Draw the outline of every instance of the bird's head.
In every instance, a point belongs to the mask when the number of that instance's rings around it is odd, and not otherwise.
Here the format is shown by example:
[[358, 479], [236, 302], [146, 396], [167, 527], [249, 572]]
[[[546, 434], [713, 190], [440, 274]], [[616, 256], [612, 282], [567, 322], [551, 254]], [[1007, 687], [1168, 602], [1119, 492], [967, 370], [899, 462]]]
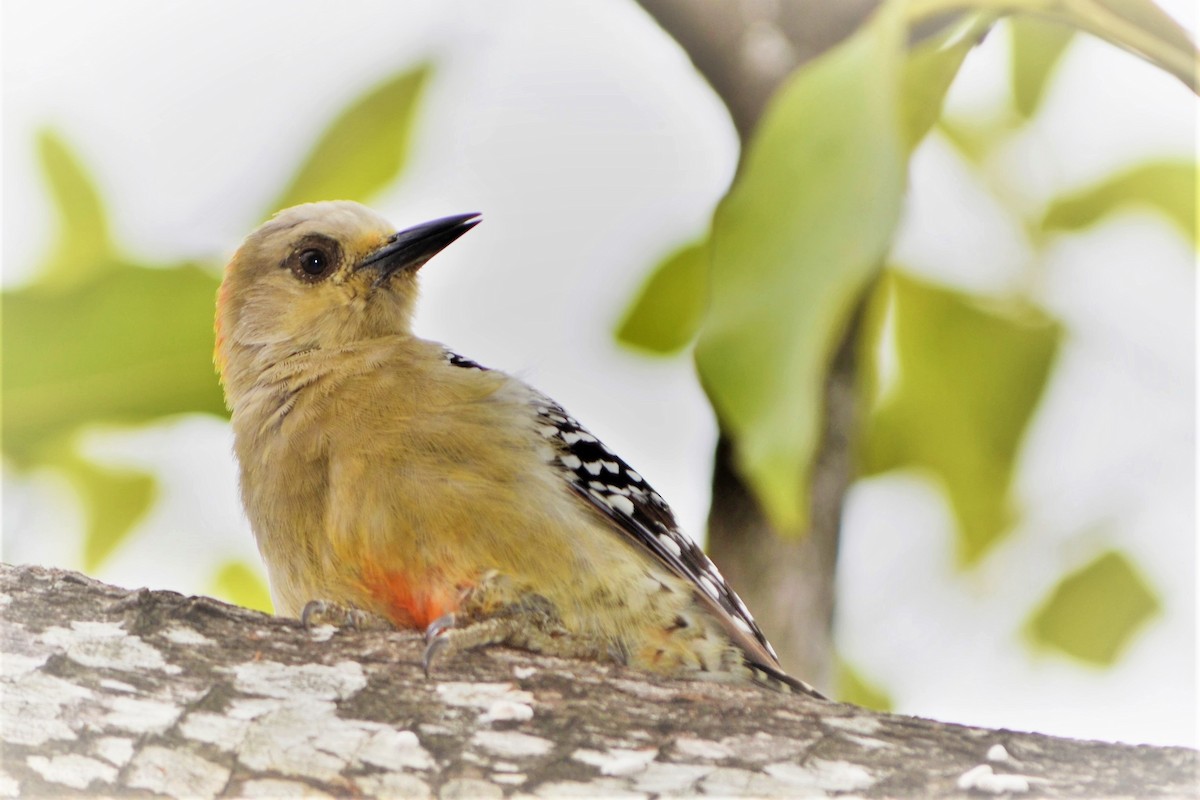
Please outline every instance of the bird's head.
[[215, 364], [228, 386], [230, 366], [249, 360], [240, 358], [243, 354], [269, 352], [278, 355], [337, 346], [369, 338], [408, 332], [417, 291], [416, 273], [422, 265], [480, 221], [479, 214], [466, 214], [431, 221], [397, 232], [382, 216], [349, 200], [306, 204], [285, 209], [249, 235], [227, 266], [217, 299]]

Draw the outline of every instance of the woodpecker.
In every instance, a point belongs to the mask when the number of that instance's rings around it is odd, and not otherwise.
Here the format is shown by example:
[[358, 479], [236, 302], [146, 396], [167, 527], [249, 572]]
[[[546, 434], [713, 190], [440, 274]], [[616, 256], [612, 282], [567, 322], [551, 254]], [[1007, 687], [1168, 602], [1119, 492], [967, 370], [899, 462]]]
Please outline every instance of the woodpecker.
[[481, 220], [477, 213], [447, 217], [400, 230], [357, 202], [308, 203], [281, 211], [245, 239], [225, 270], [217, 301], [215, 360], [232, 416], [242, 500], [267, 569], [276, 613], [295, 616], [333, 608], [382, 617], [396, 627], [426, 631], [428, 661], [436, 651], [503, 643], [551, 654], [611, 660], [654, 673], [757, 684], [821, 697], [811, 686], [786, 674], [748, 609], [701, 550], [680, 530], [667, 503], [642, 477], [554, 401], [512, 376], [481, 365], [411, 331], [419, 268]]

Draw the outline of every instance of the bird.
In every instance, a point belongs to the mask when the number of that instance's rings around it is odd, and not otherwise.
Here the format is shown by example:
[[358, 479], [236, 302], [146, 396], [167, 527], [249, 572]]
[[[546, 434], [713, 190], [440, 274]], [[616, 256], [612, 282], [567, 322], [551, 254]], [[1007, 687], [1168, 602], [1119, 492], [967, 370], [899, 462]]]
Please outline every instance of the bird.
[[424, 631], [426, 672], [437, 653], [504, 644], [544, 653], [613, 662], [660, 675], [752, 684], [821, 698], [815, 688], [788, 674], [744, 603], [677, 522], [667, 503], [641, 476], [555, 401], [502, 370], [488, 368], [412, 331], [419, 272], [428, 261], [480, 222], [480, 214], [457, 214], [398, 230], [377, 212], [352, 201], [321, 201], [283, 209], [246, 237], [225, 268], [217, 299], [215, 363], [231, 414], [242, 501], [266, 569], [276, 613], [291, 616], [382, 620], [397, 628]]

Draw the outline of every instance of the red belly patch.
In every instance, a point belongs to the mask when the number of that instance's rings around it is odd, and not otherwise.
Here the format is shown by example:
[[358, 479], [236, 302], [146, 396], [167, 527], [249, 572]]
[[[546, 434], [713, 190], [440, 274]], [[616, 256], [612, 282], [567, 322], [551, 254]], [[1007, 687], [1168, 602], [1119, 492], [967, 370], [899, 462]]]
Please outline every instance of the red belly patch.
[[364, 571], [363, 582], [368, 593], [374, 601], [379, 611], [398, 627], [423, 630], [433, 621], [456, 610], [458, 605], [459, 590], [443, 579], [423, 576], [417, 581], [408, 573], [371, 569]]

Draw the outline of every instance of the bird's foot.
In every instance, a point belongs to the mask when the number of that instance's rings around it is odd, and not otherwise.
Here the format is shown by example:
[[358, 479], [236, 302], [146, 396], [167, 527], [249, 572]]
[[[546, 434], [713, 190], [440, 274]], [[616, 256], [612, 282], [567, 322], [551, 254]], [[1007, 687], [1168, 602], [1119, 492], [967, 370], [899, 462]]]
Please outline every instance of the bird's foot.
[[395, 626], [384, 617], [352, 606], [325, 600], [314, 600], [307, 603], [301, 611], [300, 619], [305, 628], [309, 630], [320, 626], [331, 625], [336, 628], [364, 631], [369, 630], [392, 630]]
[[474, 586], [464, 592], [458, 611], [435, 619], [425, 630], [425, 648], [422, 663], [426, 676], [430, 675], [435, 658], [449, 658], [455, 653], [492, 645], [502, 644], [545, 654], [566, 657], [599, 658], [608, 652], [607, 644], [598, 643], [571, 631], [566, 627], [553, 603], [543, 596], [519, 586], [508, 577], [492, 572], [487, 574]]

